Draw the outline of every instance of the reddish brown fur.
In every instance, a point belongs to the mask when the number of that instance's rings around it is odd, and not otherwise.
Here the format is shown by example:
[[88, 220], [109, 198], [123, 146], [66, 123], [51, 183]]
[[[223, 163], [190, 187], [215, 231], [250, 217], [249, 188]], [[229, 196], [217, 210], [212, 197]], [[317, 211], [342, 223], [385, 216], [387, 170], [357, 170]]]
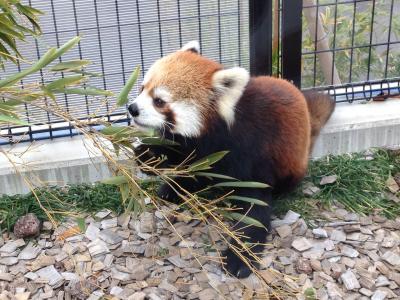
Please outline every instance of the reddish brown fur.
[[[273, 191], [278, 194], [289, 191], [302, 180], [306, 172], [311, 145], [333, 110], [334, 104], [324, 96], [304, 96], [302, 92], [293, 85], [285, 80], [269, 77], [252, 77], [247, 83], [248, 75], [243, 69], [238, 73], [233, 69], [213, 75], [222, 69], [221, 65], [192, 52], [184, 52], [180, 51], [159, 60], [151, 69], [149, 82], [145, 83], [145, 88], [151, 92], [157, 87], [165, 87], [172, 95], [172, 102], [185, 102], [187, 110], [181, 110], [180, 114], [186, 115], [190, 109], [200, 114], [199, 134], [188, 136], [165, 131], [165, 137], [177, 141], [179, 145], [176, 152], [170, 151], [167, 155], [169, 164], [176, 165], [195, 151], [197, 157], [204, 157], [219, 151], [230, 151], [222, 160], [213, 165], [213, 172], [233, 177], [243, 181], [254, 181], [268, 183], [273, 189], [256, 189], [241, 188], [235, 189], [235, 195], [259, 199], [269, 204], [265, 206], [253, 205], [239, 201], [236, 205], [244, 210], [247, 216], [255, 219], [269, 229]], [[266, 239], [265, 229], [246, 225], [239, 222], [234, 229], [243, 230], [242, 240], [254, 244], [253, 252], [261, 252]], [[226, 253], [226, 264], [228, 271], [240, 278], [250, 275], [250, 270], [230, 248]], [[181, 188], [190, 191], [201, 189], [210, 183], [204, 178], [198, 178], [195, 182], [189, 178], [178, 178], [177, 189]], [[176, 191], [165, 183], [159, 190], [159, 197], [170, 200], [177, 197]], [[158, 109], [166, 116], [168, 112]]]
[[[329, 118], [333, 110], [334, 104], [328, 96], [308, 92], [304, 94], [292, 84], [284, 80], [265, 76], [252, 78], [238, 105], [243, 101], [248, 101], [248, 105], [260, 105], [251, 103], [251, 99], [246, 99], [245, 93], [249, 93], [248, 89], [256, 89], [255, 93], [266, 100], [265, 105], [261, 107], [253, 118], [254, 122], [257, 123], [264, 119], [263, 110], [273, 119], [282, 134], [277, 134], [274, 141], [266, 144], [266, 155], [274, 161], [277, 177], [281, 179], [290, 178], [294, 183], [299, 181], [305, 176], [310, 151], [319, 131]], [[151, 96], [156, 87], [166, 87], [174, 100], [187, 102], [197, 107], [203, 119], [202, 133], [204, 134], [213, 129], [213, 123], [220, 117], [216, 108], [216, 101], [212, 84], [212, 78], [215, 73], [223, 68], [221, 64], [190, 51], [178, 51], [159, 60], [152, 66], [150, 81], [145, 83], [145, 88]], [[156, 109], [166, 115], [174, 113], [167, 106], [163, 108]], [[268, 134], [267, 127], [264, 134]]]
[[[265, 120], [266, 128], [262, 130], [264, 135], [274, 135], [273, 139], [265, 137], [266, 144], [265, 147], [266, 159], [272, 159], [274, 163], [274, 167], [278, 181], [288, 178], [295, 183], [299, 181], [304, 177], [307, 168], [309, 152], [311, 127], [310, 126], [310, 119], [306, 101], [302, 93], [294, 86], [285, 80], [265, 76], [252, 78], [248, 87], [240, 102], [245, 101], [250, 105], [256, 105], [248, 98], [247, 93], [259, 95], [259, 97], [265, 99], [265, 105], [258, 103], [259, 108], [255, 109], [258, 115], [252, 117], [256, 123], [261, 121], [267, 117], [271, 120]], [[279, 128], [279, 133], [275, 135], [273, 131]], [[237, 105], [244, 105], [240, 103]]]
[[315, 92], [313, 91], [307, 91], [303, 93], [307, 102], [308, 108], [311, 118], [310, 123], [311, 121], [311, 136], [310, 149], [312, 149], [316, 139], [318, 136], [322, 127], [326, 124], [333, 112], [335, 107], [335, 103], [333, 99], [329, 95]]
[[145, 89], [152, 93], [153, 89], [157, 87], [164, 86], [171, 92], [175, 100], [191, 101], [195, 105], [205, 106], [204, 109], [210, 108], [207, 99], [209, 98], [212, 87], [212, 77], [214, 73], [223, 68], [220, 64], [204, 57], [189, 51], [178, 51], [163, 58], [155, 63], [152, 69], [150, 82], [145, 83]]

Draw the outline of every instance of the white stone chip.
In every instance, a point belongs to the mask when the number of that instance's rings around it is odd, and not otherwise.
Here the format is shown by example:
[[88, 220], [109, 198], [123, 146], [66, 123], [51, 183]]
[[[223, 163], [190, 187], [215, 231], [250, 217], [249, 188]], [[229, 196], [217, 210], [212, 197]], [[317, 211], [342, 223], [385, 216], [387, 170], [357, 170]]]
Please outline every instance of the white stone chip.
[[97, 290], [93, 292], [92, 292], [88, 298], [86, 299], [89, 300], [97, 300], [102, 299], [103, 295], [104, 297], [104, 292], [101, 291], [101, 290]]
[[18, 256], [18, 259], [23, 260], [30, 260], [35, 258], [39, 255], [42, 250], [40, 247], [35, 247], [31, 241], [20, 253]]
[[373, 295], [372, 294], [371, 300], [382, 300], [386, 299], [387, 295], [388, 294], [384, 291], [380, 290], [376, 290]]
[[328, 236], [328, 234], [327, 234], [326, 230], [325, 230], [321, 228], [314, 228], [312, 232], [316, 238], [327, 238]]
[[342, 242], [346, 241], [346, 234], [341, 230], [333, 230], [331, 233], [331, 237], [330, 235], [331, 240], [335, 241]]
[[102, 229], [106, 229], [113, 228], [118, 226], [118, 218], [114, 217], [116, 218], [106, 219], [101, 221], [101, 225]]
[[87, 228], [85, 234], [86, 237], [91, 241], [97, 240], [100, 229], [91, 223]]
[[352, 258], [355, 258], [359, 256], [359, 252], [353, 248], [348, 246], [344, 246], [341, 250], [341, 253], [345, 256]]
[[25, 245], [25, 241], [22, 239], [17, 239], [19, 240], [10, 241], [8, 242], [0, 248], [0, 253], [11, 253], [15, 251], [16, 251], [16, 249]]
[[123, 289], [121, 287], [115, 286], [111, 288], [110, 293], [111, 295], [116, 296], [117, 296], [123, 292]]
[[87, 246], [92, 257], [103, 254], [109, 253], [110, 251], [106, 243], [99, 239], [96, 240], [88, 244]]
[[303, 237], [302, 237], [294, 240], [291, 245], [293, 248], [301, 252], [309, 249], [312, 248], [313, 245], [312, 244], [309, 240]]
[[58, 284], [64, 280], [60, 273], [55, 269], [53, 265], [42, 268], [35, 273], [41, 278], [48, 280], [48, 284], [51, 286], [54, 286]]
[[111, 212], [110, 210], [106, 209], [107, 210], [103, 210], [95, 214], [95, 217], [100, 218], [98, 219], [103, 219], [108, 216]]
[[356, 277], [352, 271], [350, 270], [348, 270], [340, 276], [347, 290], [349, 290], [349, 291], [361, 288], [361, 287]]
[[392, 265], [395, 266], [400, 266], [400, 256], [397, 254], [391, 251], [388, 251], [383, 254], [385, 255], [382, 255], [382, 259], [386, 261]]

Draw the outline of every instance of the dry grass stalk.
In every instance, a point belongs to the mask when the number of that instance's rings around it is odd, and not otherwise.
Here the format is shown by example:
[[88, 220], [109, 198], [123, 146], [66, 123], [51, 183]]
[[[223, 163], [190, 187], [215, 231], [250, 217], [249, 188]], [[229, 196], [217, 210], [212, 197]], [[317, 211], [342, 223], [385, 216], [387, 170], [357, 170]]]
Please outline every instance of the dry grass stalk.
[[[142, 199], [148, 196], [156, 209], [160, 211], [178, 236], [183, 240], [184, 239], [176, 230], [168, 215], [172, 212], [162, 210], [162, 205], [165, 204], [164, 200], [156, 197], [141, 187], [142, 180], [138, 174], [138, 170], [145, 172], [152, 172], [163, 181], [167, 183], [173, 188], [179, 184], [173, 178], [179, 176], [192, 176], [184, 166], [192, 157], [187, 158], [181, 165], [171, 169], [159, 168], [160, 160], [154, 159], [143, 161], [138, 166], [135, 162], [141, 157], [136, 157], [131, 146], [124, 144], [119, 144], [118, 154], [112, 146], [116, 141], [98, 131], [91, 129], [95, 125], [102, 125], [109, 126], [113, 124], [100, 119], [80, 120], [74, 117], [55, 102], [47, 103], [36, 101], [29, 104], [63, 120], [76, 128], [86, 141], [90, 141], [87, 145], [87, 152], [92, 153], [100, 152], [105, 161], [114, 174], [124, 176], [128, 181], [130, 192], [135, 194], [136, 198]], [[253, 263], [245, 256], [249, 255], [256, 263], [262, 264], [261, 258], [251, 250], [252, 246], [242, 242], [240, 229], [232, 230], [232, 226], [221, 218], [221, 211], [231, 211], [235, 208], [225, 208], [216, 205], [225, 200], [232, 192], [227, 193], [214, 199], [205, 199], [180, 187], [178, 194], [182, 201], [172, 213], [176, 215], [181, 214], [180, 209], [184, 206], [193, 213], [195, 219], [199, 219], [213, 229], [217, 231], [221, 239], [233, 249], [236, 253], [252, 270], [264, 288], [256, 291], [256, 297], [262, 299], [284, 299], [289, 295], [295, 295], [298, 291], [291, 290], [283, 281], [268, 283], [261, 272], [255, 268]], [[46, 211], [46, 214], [53, 224], [57, 225], [50, 211]], [[26, 183], [34, 194], [35, 193], [33, 185], [25, 178]], [[198, 255], [192, 252], [193, 256], [201, 266]], [[233, 246], [229, 241], [235, 241], [239, 247]], [[19, 167], [10, 160], [17, 172]], [[221, 252], [218, 258], [223, 267]], [[274, 270], [279, 278], [283, 277], [279, 272]], [[123, 139], [116, 142], [126, 141]], [[140, 203], [143, 207], [145, 203]]]

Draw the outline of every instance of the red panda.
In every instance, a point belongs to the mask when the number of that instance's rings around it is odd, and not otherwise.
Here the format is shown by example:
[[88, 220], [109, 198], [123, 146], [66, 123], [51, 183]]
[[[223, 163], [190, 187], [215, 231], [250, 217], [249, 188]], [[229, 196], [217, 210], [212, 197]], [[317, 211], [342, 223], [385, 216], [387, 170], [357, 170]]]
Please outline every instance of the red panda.
[[[236, 228], [243, 228], [243, 241], [254, 245], [251, 250], [256, 254], [262, 251], [270, 225], [272, 197], [275, 193], [287, 192], [297, 185], [305, 175], [311, 148], [322, 126], [327, 122], [335, 107], [335, 103], [328, 95], [313, 93], [303, 93], [288, 81], [267, 76], [251, 77], [245, 69], [238, 67], [224, 69], [222, 65], [199, 54], [199, 46], [197, 42], [191, 42], [178, 51], [162, 58], [155, 62], [145, 75], [140, 94], [128, 107], [134, 124], [141, 128], [151, 128], [159, 130], [161, 135], [178, 142], [180, 154], [156, 146], [145, 148], [157, 156], [166, 155], [170, 164], [178, 164], [194, 150], [198, 159], [219, 151], [229, 150], [228, 154], [214, 166], [213, 172], [230, 176], [243, 181], [254, 181], [267, 183], [272, 189], [240, 188], [235, 191], [236, 195], [260, 199], [270, 204], [265, 206], [236, 203], [249, 216], [261, 222], [266, 229], [238, 224]], [[226, 253], [226, 269], [232, 274], [238, 277], [247, 277], [251, 272], [249, 267], [229, 248]], [[206, 183], [185, 178], [180, 178], [177, 184], [192, 192]], [[159, 196], [167, 200], [173, 200], [177, 195], [169, 185], [165, 184], [159, 189]]]

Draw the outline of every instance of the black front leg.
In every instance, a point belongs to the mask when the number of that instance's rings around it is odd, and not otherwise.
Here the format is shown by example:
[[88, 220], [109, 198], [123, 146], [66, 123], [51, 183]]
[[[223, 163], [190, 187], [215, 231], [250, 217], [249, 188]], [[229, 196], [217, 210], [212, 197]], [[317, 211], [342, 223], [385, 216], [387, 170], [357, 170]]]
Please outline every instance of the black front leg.
[[[178, 164], [182, 162], [186, 158], [175, 146], [151, 145], [142, 144], [137, 147], [133, 150], [137, 159], [139, 166], [143, 166], [146, 162], [151, 161], [150, 167], [161, 168], [168, 168]], [[148, 171], [144, 173], [147, 173], [153, 175], [156, 173], [154, 172]], [[156, 160], [160, 160], [157, 163]]]
[[163, 183], [160, 187], [157, 193], [159, 197], [165, 200], [173, 203], [177, 203], [181, 202], [178, 193], [185, 195], [185, 191], [192, 193], [198, 191], [206, 186], [206, 181], [201, 178], [195, 178], [197, 179], [187, 177], [174, 178], [174, 183], [171, 182], [171, 184]]
[[[138, 162], [139, 166], [144, 166], [144, 164], [150, 161], [154, 161], [158, 160], [162, 158], [162, 155], [166, 155], [165, 154], [166, 149], [164, 147], [153, 145], [149, 145], [141, 144], [134, 149], [134, 152], [137, 159], [137, 164]], [[153, 175], [154, 175], [154, 172], [141, 170], [148, 174]], [[166, 165], [166, 162], [163, 162], [162, 165]], [[151, 167], [154, 164], [150, 164]]]
[[[271, 201], [271, 196], [270, 189], [263, 190], [257, 189], [242, 189], [237, 195], [254, 198], [265, 201], [268, 205], [267, 206], [255, 205], [250, 205], [244, 202], [237, 202], [235, 206], [242, 208], [239, 212], [240, 214], [245, 215], [258, 221], [263, 224], [265, 228], [250, 226], [239, 221], [232, 229], [242, 234], [241, 242], [248, 244], [254, 254], [258, 255], [263, 251], [268, 232], [270, 231]], [[229, 273], [239, 278], [244, 278], [249, 276], [252, 271], [242, 259], [238, 256], [234, 250], [231, 247], [223, 253], [226, 257], [224, 266]], [[245, 251], [242, 251], [242, 247], [235, 241], [232, 241], [231, 244], [234, 248], [238, 248], [242, 255], [251, 262], [254, 267], [258, 269], [258, 264], [251, 255]]]

